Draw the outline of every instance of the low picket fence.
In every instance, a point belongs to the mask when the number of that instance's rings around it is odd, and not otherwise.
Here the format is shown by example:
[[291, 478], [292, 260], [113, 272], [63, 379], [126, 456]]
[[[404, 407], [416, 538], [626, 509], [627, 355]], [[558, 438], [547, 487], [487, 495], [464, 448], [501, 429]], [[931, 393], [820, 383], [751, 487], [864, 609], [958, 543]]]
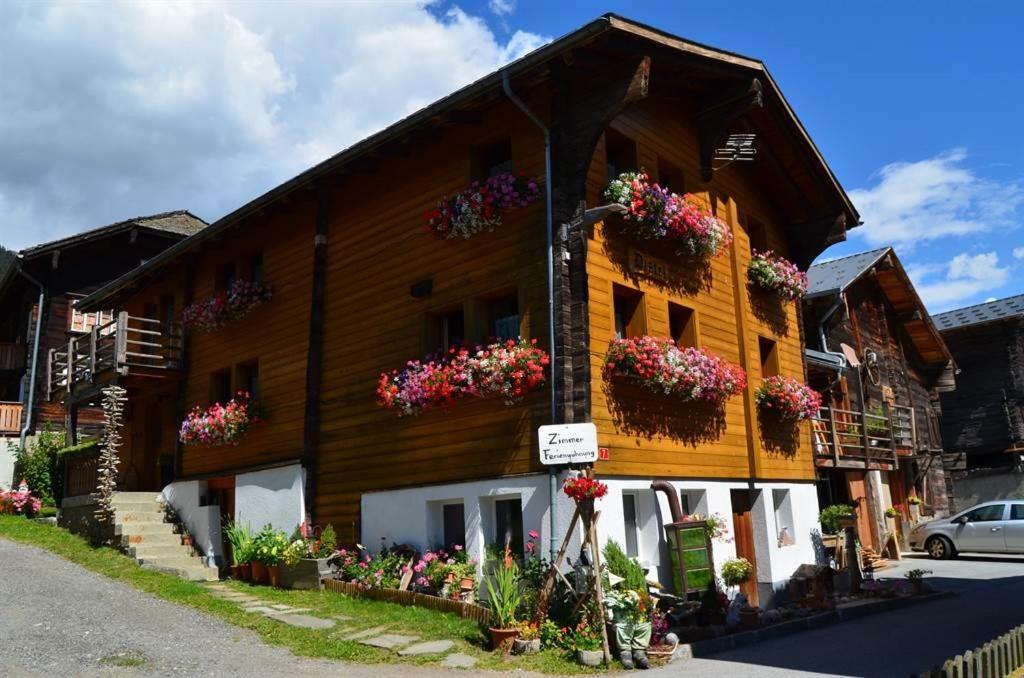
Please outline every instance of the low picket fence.
[[1005, 678], [1024, 666], [1024, 625], [1021, 625], [992, 641], [948, 660], [940, 667], [938, 666], [927, 672], [919, 674], [918, 678]]
[[416, 606], [443, 612], [455, 614], [475, 621], [482, 624], [489, 624], [491, 617], [490, 610], [481, 606], [457, 600], [452, 600], [415, 592], [388, 588], [364, 588], [352, 583], [333, 579], [324, 579], [324, 585], [325, 589], [355, 597], [362, 597], [394, 603], [407, 606]]

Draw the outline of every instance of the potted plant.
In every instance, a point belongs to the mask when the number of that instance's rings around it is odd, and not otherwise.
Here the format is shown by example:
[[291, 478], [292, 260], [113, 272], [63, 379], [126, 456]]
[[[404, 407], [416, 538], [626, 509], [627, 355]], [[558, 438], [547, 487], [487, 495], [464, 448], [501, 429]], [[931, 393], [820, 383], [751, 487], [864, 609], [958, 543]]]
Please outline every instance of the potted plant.
[[524, 620], [517, 622], [515, 627], [518, 633], [513, 643], [513, 653], [518, 655], [523, 654], [531, 654], [539, 652], [541, 648], [541, 641], [539, 631], [539, 626], [535, 623]]
[[901, 513], [899, 509], [899, 505], [895, 505], [885, 509], [885, 516], [888, 518], [892, 518], [894, 519], [900, 517]]
[[724, 584], [729, 587], [738, 587], [742, 584], [750, 580], [753, 573], [753, 565], [745, 558], [740, 557], [728, 560], [723, 563], [721, 571], [721, 577]]
[[603, 663], [604, 657], [602, 646], [602, 640], [600, 632], [589, 624], [587, 620], [583, 620], [573, 629], [569, 632], [566, 640], [568, 645], [575, 653], [577, 661], [584, 666], [597, 667]]
[[921, 595], [924, 591], [924, 576], [933, 572], [929, 570], [919, 569], [913, 569], [908, 571], [905, 576], [911, 585], [913, 595]]
[[331, 577], [330, 558], [336, 554], [336, 536], [333, 527], [329, 524], [321, 529], [303, 523], [297, 529], [284, 555], [281, 570], [281, 584], [284, 588], [299, 589], [321, 589], [323, 579]]
[[250, 562], [252, 554], [253, 535], [248, 525], [242, 525], [232, 521], [227, 524], [224, 531], [231, 547], [232, 564], [231, 568], [232, 576], [235, 580], [246, 581], [251, 577], [251, 569]]
[[866, 431], [869, 438], [869, 444], [873, 447], [877, 447], [882, 442], [879, 438], [889, 438], [890, 430], [889, 424], [885, 412], [882, 406], [876, 405], [869, 410], [869, 414], [874, 416], [865, 416], [865, 423]]
[[266, 582], [275, 587], [280, 585], [280, 567], [289, 544], [288, 539], [284, 533], [267, 525], [261, 532], [259, 543], [255, 554], [256, 560], [264, 565], [266, 570]]
[[267, 527], [257, 533], [253, 538], [250, 555], [251, 559], [251, 582], [258, 585], [265, 585], [268, 581], [268, 573], [267, 568], [260, 555], [262, 551], [264, 542], [267, 537]]
[[911, 522], [915, 524], [920, 521], [921, 513], [921, 507], [923, 502], [917, 495], [910, 495], [907, 500], [909, 513]]
[[760, 625], [760, 608], [756, 606], [748, 606], [741, 607], [740, 612], [740, 624], [742, 628], [750, 630], [758, 628]]
[[503, 648], [507, 651], [518, 632], [515, 626], [515, 613], [521, 602], [521, 596], [519, 588], [520, 579], [519, 568], [506, 544], [504, 557], [487, 582], [488, 601], [492, 616], [492, 625], [489, 629], [493, 649]]
[[827, 506], [820, 511], [819, 518], [819, 523], [824, 534], [839, 534], [839, 520], [842, 518], [853, 517], [853, 508], [847, 504], [835, 504]]

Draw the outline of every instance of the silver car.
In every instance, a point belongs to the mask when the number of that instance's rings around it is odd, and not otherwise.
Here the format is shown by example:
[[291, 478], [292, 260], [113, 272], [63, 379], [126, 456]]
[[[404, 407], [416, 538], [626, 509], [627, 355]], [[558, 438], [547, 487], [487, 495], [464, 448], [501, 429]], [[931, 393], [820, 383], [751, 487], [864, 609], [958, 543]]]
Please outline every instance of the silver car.
[[932, 559], [945, 559], [953, 557], [962, 552], [1003, 553], [1024, 553], [1024, 500], [1004, 500], [983, 503], [959, 513], [951, 518], [938, 519], [916, 525], [910, 533], [908, 540], [912, 551], [926, 551]]

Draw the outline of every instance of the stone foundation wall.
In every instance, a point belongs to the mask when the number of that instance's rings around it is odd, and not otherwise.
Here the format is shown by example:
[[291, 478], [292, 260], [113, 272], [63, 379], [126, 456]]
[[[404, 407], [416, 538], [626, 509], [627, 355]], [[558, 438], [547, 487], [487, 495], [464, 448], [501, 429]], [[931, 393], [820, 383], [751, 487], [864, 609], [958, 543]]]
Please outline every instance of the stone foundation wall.
[[82, 496], [68, 497], [63, 500], [58, 519], [58, 526], [87, 539], [93, 544], [107, 544], [112, 543], [115, 537], [115, 527], [113, 523], [99, 523], [95, 517], [97, 503], [90, 494]]

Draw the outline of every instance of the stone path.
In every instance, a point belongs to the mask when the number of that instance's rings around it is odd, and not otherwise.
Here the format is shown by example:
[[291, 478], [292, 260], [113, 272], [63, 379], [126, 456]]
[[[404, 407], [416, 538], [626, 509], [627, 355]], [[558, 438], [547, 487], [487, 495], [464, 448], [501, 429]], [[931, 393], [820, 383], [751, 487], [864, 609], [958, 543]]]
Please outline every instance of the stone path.
[[[447, 654], [440, 665], [446, 668], [470, 669], [476, 665], [476, 658], [460, 653], [446, 654], [456, 646], [452, 640], [438, 640], [421, 642], [418, 636], [389, 633], [387, 625], [372, 628], [358, 630], [344, 636], [344, 640], [355, 642], [368, 646], [395, 652], [401, 657], [409, 657]], [[293, 626], [310, 629], [327, 629], [335, 627], [338, 622], [346, 623], [356, 621], [352, 617], [338, 615], [331, 619], [307, 615], [309, 608], [298, 608], [261, 600], [255, 596], [229, 588], [224, 583], [213, 583], [205, 586], [211, 595], [242, 606], [243, 611], [252, 614], [260, 614], [270, 619]]]

